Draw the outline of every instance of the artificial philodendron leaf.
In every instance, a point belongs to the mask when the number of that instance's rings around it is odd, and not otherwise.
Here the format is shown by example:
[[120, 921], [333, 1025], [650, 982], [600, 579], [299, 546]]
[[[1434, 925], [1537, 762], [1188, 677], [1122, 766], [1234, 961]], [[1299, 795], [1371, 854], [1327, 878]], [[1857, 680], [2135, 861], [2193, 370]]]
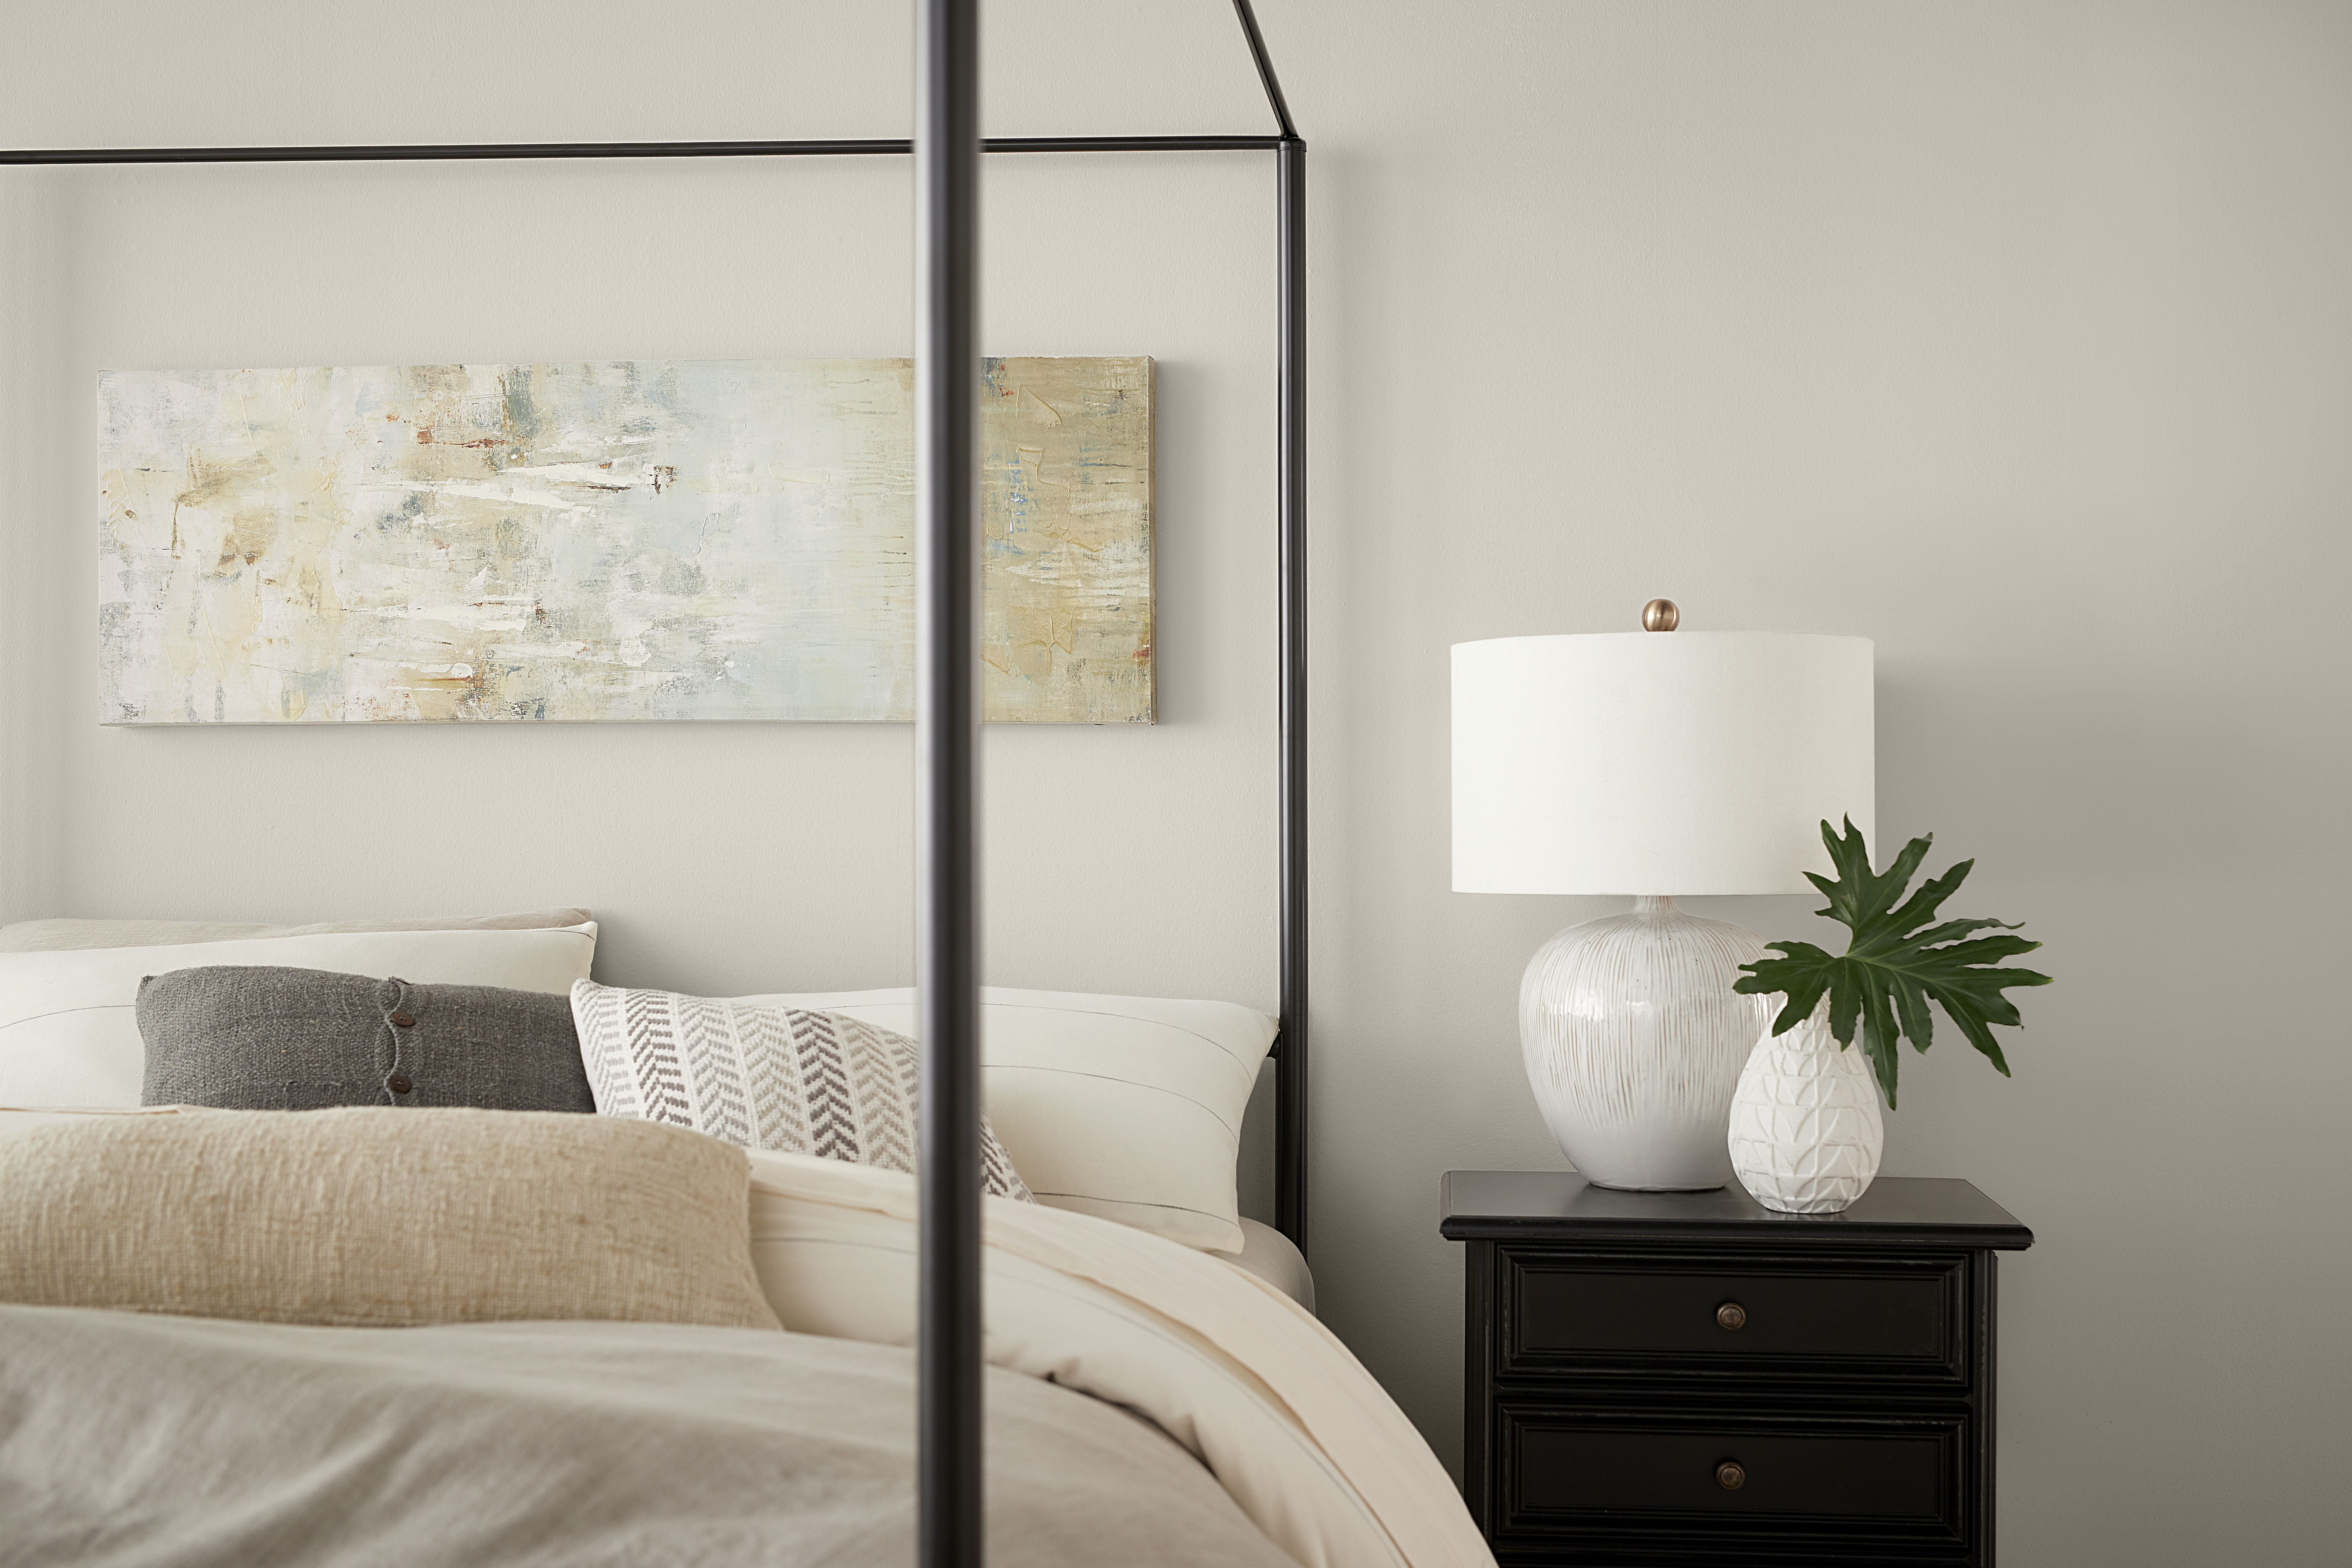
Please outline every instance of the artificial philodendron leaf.
[[1847, 818], [1843, 837], [1823, 820], [1821, 832], [1838, 876], [1834, 881], [1806, 873], [1831, 902], [1821, 913], [1846, 924], [1852, 931], [1848, 951], [1839, 957], [1804, 942], [1765, 943], [1782, 956], [1740, 966], [1748, 974], [1732, 988], [1742, 994], [1785, 994], [1786, 1004], [1773, 1022], [1772, 1036], [1784, 1034], [1811, 1016], [1825, 993], [1829, 997], [1829, 1026], [1843, 1048], [1853, 1043], [1857, 1021], [1890, 1110], [1895, 1105], [1899, 1037], [1924, 1053], [1933, 1039], [1927, 1003], [1933, 1000], [2005, 1077], [2010, 1071], [1990, 1026], [2018, 1026], [2021, 1015], [2001, 993], [2008, 987], [2051, 984], [2051, 977], [2030, 970], [1995, 967], [2002, 961], [2037, 949], [2042, 944], [2009, 934], [1962, 940], [1981, 930], [2015, 931], [2017, 926], [1989, 919], [1950, 921], [1930, 926], [1940, 904], [1962, 885], [1974, 862], [1961, 861], [1896, 904], [1932, 845], [1932, 834], [1910, 841], [1884, 875], [1873, 874], [1864, 837]]

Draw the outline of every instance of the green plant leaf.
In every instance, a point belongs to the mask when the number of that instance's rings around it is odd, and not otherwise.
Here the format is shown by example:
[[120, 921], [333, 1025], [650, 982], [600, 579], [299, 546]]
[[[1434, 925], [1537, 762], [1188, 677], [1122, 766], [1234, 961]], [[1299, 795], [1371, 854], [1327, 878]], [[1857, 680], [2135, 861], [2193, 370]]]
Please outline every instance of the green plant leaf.
[[1884, 874], [1873, 874], [1864, 837], [1848, 817], [1842, 836], [1823, 820], [1821, 832], [1837, 875], [1834, 879], [1806, 873], [1831, 905], [1817, 912], [1847, 925], [1852, 934], [1846, 953], [1835, 956], [1811, 943], [1790, 942], [1764, 944], [1782, 956], [1740, 966], [1748, 974], [1732, 988], [1744, 994], [1782, 994], [1786, 1000], [1770, 1030], [1776, 1037], [1809, 1018], [1827, 994], [1831, 1031], [1843, 1048], [1853, 1045], [1858, 1026], [1890, 1110], [1896, 1104], [1897, 1040], [1905, 1037], [1924, 1053], [1933, 1038], [1932, 1001], [2005, 1077], [2011, 1072], [1990, 1026], [2017, 1026], [2022, 1020], [2004, 989], [2051, 984], [2051, 977], [2027, 969], [1999, 967], [2002, 960], [2037, 950], [2041, 943], [2012, 935], [1974, 936], [1980, 931], [2013, 932], [2017, 926], [1992, 919], [1955, 920], [1931, 925], [1941, 904], [1965, 882], [1974, 861], [1960, 862], [1903, 899], [1903, 892], [1926, 858], [1934, 836], [1911, 839]]

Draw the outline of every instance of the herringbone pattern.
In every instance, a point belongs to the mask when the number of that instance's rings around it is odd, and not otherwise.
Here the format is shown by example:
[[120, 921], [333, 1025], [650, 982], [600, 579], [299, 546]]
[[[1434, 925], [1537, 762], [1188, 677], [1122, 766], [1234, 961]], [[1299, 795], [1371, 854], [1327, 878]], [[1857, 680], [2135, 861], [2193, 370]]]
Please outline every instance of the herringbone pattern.
[[912, 1061], [914, 1050], [894, 1051], [889, 1042], [903, 1037], [892, 1036], [856, 1019], [837, 1018], [843, 1029], [851, 1079], [858, 1104], [868, 1111], [865, 1131], [871, 1162], [893, 1168], [913, 1170], [919, 1139], [912, 1121], [919, 1102], [901, 1073], [898, 1058]]
[[[621, 992], [625, 1058], [632, 1072], [645, 1119], [693, 1127], [695, 1123], [664, 994], [635, 991]], [[575, 982], [575, 997], [579, 987], [592, 983]]]
[[805, 1150], [821, 1157], [856, 1161], [861, 1145], [840, 1036], [833, 1015], [793, 1010], [783, 1016], [794, 1044], [796, 1067], [808, 1099], [804, 1141]]
[[[744, 1146], [790, 1151], [912, 1173], [919, 1146], [919, 1057], [912, 1039], [839, 1014], [760, 1006], [662, 992], [612, 988], [580, 980], [571, 996], [582, 1049], [600, 1113], [675, 1122]], [[1034, 1202], [1009, 1156], [982, 1120], [982, 1191]]]
[[[607, 1113], [640, 1119], [634, 1079], [621, 1053], [583, 1052], [595, 1106]], [[621, 1016], [621, 993], [600, 986], [588, 997], [575, 999], [575, 1028], [583, 1027], [581, 1019], [591, 1019], [596, 1031], [617, 1037], [626, 1037]]]
[[782, 1011], [765, 1008], [747, 1008], [733, 1016], [750, 1086], [754, 1135], [744, 1142], [753, 1143], [759, 1130], [804, 1124], [806, 1118], [805, 1094], [798, 1074], [792, 1070], [791, 1038]]
[[728, 1142], [748, 1145], [752, 1131], [744, 1089], [744, 1071], [740, 1051], [733, 1048], [731, 1021], [724, 1005], [703, 998], [677, 995], [674, 997], [674, 1011], [687, 1078], [696, 1092], [698, 1113], [696, 1125]]

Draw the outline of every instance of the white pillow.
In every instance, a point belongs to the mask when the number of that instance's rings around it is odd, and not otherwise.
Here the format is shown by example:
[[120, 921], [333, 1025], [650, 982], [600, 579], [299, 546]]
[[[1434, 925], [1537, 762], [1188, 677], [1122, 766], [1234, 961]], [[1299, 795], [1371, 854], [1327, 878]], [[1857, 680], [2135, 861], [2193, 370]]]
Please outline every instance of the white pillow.
[[[1117, 1220], [1201, 1249], [1238, 1254], [1245, 1244], [1237, 1206], [1236, 1173], [1241, 1122], [1278, 1023], [1263, 1013], [1221, 1002], [1168, 1000], [987, 987], [982, 990], [982, 1086], [986, 1117], [1039, 1203]], [[908, 1036], [915, 1034], [914, 991], [900, 989], [748, 996], [740, 1003], [841, 1013]]]
[[592, 921], [574, 927], [536, 930], [452, 930], [293, 936], [163, 946], [0, 953], [0, 1107], [136, 1107], [141, 1101], [144, 1053], [133, 1010], [142, 977], [190, 967], [215, 965], [275, 965], [402, 978], [420, 984], [480, 984], [562, 994], [590, 972], [597, 927]]
[[[608, 987], [583, 979], [572, 986], [571, 1000], [578, 1052], [599, 1114], [676, 1124], [745, 1148], [794, 1152], [914, 1173], [919, 1136], [920, 1068], [914, 1040], [848, 1016], [648, 990]], [[982, 1116], [979, 1132], [982, 1194], [1032, 1202], [1016, 1167]]]
[[593, 919], [586, 909], [564, 909], [480, 916], [364, 920], [291, 925], [131, 919], [51, 918], [0, 926], [0, 953], [117, 947], [156, 946], [301, 935], [434, 930], [550, 929], [577, 926]]

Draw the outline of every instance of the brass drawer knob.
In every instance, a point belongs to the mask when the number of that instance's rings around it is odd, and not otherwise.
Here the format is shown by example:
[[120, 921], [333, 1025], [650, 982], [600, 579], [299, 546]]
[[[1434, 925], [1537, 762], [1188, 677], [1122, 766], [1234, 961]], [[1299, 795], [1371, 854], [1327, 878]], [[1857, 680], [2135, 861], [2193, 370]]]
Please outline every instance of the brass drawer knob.
[[1716, 1311], [1716, 1320], [1720, 1327], [1727, 1331], [1737, 1331], [1744, 1327], [1748, 1320], [1748, 1315], [1743, 1306], [1735, 1301], [1723, 1303]]
[[1746, 1474], [1743, 1467], [1735, 1460], [1727, 1460], [1717, 1466], [1715, 1475], [1719, 1486], [1727, 1490], [1738, 1490], [1745, 1484]]

